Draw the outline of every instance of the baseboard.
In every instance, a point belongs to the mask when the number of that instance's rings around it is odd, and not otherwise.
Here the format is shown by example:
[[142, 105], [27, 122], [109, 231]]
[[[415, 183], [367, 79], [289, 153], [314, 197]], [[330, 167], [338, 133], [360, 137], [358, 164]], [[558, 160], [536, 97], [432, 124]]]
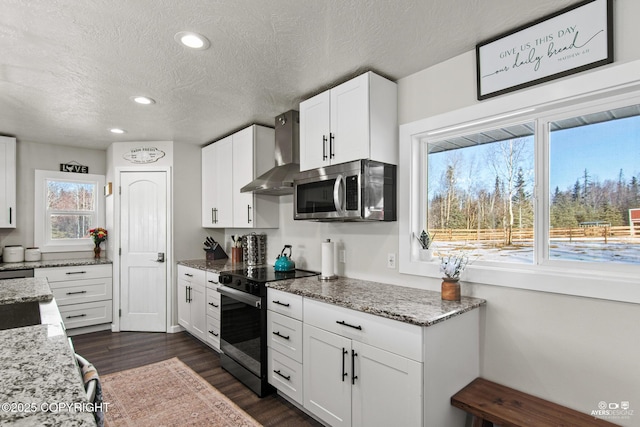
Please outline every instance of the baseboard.
[[178, 325], [173, 325], [168, 328], [167, 333], [177, 333], [181, 332], [185, 330], [182, 326]]

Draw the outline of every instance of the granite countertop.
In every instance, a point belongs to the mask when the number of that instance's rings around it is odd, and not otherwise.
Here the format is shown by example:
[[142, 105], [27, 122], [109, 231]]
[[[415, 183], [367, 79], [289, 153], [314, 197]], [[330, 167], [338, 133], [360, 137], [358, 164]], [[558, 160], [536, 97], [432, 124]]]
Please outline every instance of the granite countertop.
[[0, 331], [0, 367], [0, 404], [0, 424], [39, 426], [49, 425], [80, 426], [96, 426], [92, 413], [87, 410], [88, 401], [82, 385], [82, 380], [75, 361], [74, 355], [63, 329], [55, 325], [38, 325]]
[[469, 297], [462, 297], [460, 301], [442, 301], [440, 292], [418, 289], [356, 279], [342, 278], [331, 281], [321, 281], [316, 277], [307, 277], [291, 280], [286, 280], [268, 283], [268, 287], [282, 291], [295, 294], [344, 307], [420, 326], [430, 326], [479, 307], [487, 303], [484, 299]]
[[233, 270], [239, 268], [238, 266], [243, 266], [243, 263], [232, 263], [230, 257], [225, 259], [215, 260], [198, 259], [186, 260], [178, 261], [177, 264], [196, 269], [217, 273], [224, 271]]
[[28, 262], [6, 263], [0, 263], [0, 271], [32, 269], [38, 268], [57, 267], [92, 265], [113, 264], [111, 260], [104, 258], [94, 259], [96, 258], [80, 258], [76, 259], [46, 260]]
[[0, 305], [5, 305], [18, 303], [35, 302], [47, 302], [53, 300], [53, 295], [46, 278], [20, 278], [18, 279], [6, 279], [0, 280]]

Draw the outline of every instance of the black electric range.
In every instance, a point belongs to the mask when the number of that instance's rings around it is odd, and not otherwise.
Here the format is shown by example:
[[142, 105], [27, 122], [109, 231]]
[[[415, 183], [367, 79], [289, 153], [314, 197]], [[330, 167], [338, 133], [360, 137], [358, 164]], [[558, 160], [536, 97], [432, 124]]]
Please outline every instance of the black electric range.
[[285, 272], [276, 272], [272, 266], [246, 266], [240, 269], [220, 272], [219, 281], [221, 285], [217, 290], [221, 295], [220, 344], [222, 352], [220, 356], [222, 367], [236, 377], [258, 395], [262, 397], [274, 390], [268, 383], [267, 364], [267, 297], [266, 284], [274, 281], [314, 276], [319, 276], [319, 272], [297, 269]]

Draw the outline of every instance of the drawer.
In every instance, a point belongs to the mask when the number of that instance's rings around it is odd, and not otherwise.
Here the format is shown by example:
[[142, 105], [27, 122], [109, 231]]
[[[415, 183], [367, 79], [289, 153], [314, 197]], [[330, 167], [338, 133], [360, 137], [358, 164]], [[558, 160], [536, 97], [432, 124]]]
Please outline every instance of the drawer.
[[59, 306], [112, 299], [112, 278], [97, 278], [91, 279], [76, 280], [61, 282], [54, 282], [50, 284], [52, 292]]
[[203, 286], [205, 285], [206, 279], [205, 281], [206, 272], [203, 270], [196, 269], [179, 265], [178, 264], [177, 273], [177, 278], [186, 280], [192, 283], [199, 284]]
[[94, 278], [112, 278], [112, 265], [109, 264], [102, 265], [58, 267], [44, 268], [38, 268], [34, 270], [34, 277], [46, 277], [50, 283], [55, 282], [89, 279]]
[[210, 316], [207, 316], [206, 342], [217, 350], [220, 351], [220, 323], [219, 319], [214, 318]]
[[220, 318], [220, 293], [208, 287], [206, 289], [206, 298], [207, 302], [206, 309], [207, 316], [211, 316], [219, 320]]
[[66, 329], [71, 329], [75, 328], [112, 322], [112, 300], [104, 301], [76, 304], [59, 307], [61, 316]]
[[302, 321], [303, 301], [302, 296], [289, 293], [273, 289], [267, 289], [267, 309]]
[[219, 273], [215, 273], [207, 271], [205, 275], [206, 281], [206, 283], [205, 283], [208, 288], [215, 289], [220, 286], [219, 285]]
[[349, 309], [335, 305], [304, 298], [304, 323], [312, 325], [325, 330], [408, 358], [419, 362], [423, 360], [422, 351], [422, 327], [362, 312]]
[[295, 361], [270, 348], [268, 350], [268, 382], [280, 392], [286, 395], [293, 400], [303, 406], [303, 377], [302, 364]]
[[298, 362], [302, 362], [302, 322], [274, 312], [267, 312], [267, 346]]

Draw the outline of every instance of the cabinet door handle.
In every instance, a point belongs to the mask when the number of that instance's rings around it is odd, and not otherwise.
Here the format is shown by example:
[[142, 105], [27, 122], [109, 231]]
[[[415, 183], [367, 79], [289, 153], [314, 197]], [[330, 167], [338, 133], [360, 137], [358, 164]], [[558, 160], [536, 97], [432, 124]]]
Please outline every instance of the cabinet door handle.
[[326, 135], [323, 135], [323, 152], [322, 161], [327, 160], [326, 149], [327, 139]]
[[355, 356], [356, 358], [358, 354], [353, 350], [352, 351], [352, 355], [351, 360], [352, 358], [352, 364], [351, 368], [352, 370], [352, 385], [355, 384], [355, 380], [358, 378], [355, 374]]
[[211, 211], [211, 223], [215, 223], [214, 216], [214, 208], [212, 208]]
[[362, 328], [360, 325], [356, 326], [349, 324], [344, 321], [336, 321], [336, 323], [341, 325], [345, 326], [359, 330], [362, 330]]
[[251, 217], [251, 205], [247, 205], [247, 223], [250, 224], [252, 222]]
[[13, 208], [9, 207], [9, 224], [12, 224], [12, 209]]
[[191, 302], [191, 296], [190, 294], [191, 288], [192, 287], [188, 286], [186, 288], [186, 302], [189, 303]]
[[85, 317], [88, 315], [84, 314], [79, 314], [81, 315], [74, 315], [66, 316], [67, 319], [76, 318]]
[[66, 272], [66, 275], [83, 274], [85, 274], [88, 272], [84, 271], [76, 271], [74, 272]]
[[286, 336], [282, 335], [279, 331], [275, 331], [274, 333], [273, 331], [273, 334], [284, 339], [289, 340], [290, 338], [290, 336]]
[[275, 373], [283, 378], [288, 381], [290, 381], [291, 376], [286, 376], [279, 371], [281, 370], [274, 370], [274, 374]]
[[290, 305], [291, 304], [285, 303], [283, 303], [279, 301], [271, 301], [275, 304], [280, 305], [285, 307], [289, 307]]
[[336, 136], [332, 133], [330, 133], [329, 150], [329, 155], [330, 159], [333, 159], [335, 156], [335, 154], [333, 149], [335, 137]]
[[66, 295], [83, 294], [88, 292], [85, 290], [81, 291], [67, 292]]
[[342, 368], [341, 379], [343, 383], [348, 375], [347, 371], [346, 373], [345, 370], [345, 355], [349, 353], [348, 352], [345, 348], [342, 348]]
[[213, 332], [215, 331], [209, 330], [208, 332], [212, 335], [216, 337], [220, 336], [218, 335], [220, 334]]
[[215, 308], [217, 308], [220, 306], [218, 305], [217, 305], [211, 302], [207, 303]]

